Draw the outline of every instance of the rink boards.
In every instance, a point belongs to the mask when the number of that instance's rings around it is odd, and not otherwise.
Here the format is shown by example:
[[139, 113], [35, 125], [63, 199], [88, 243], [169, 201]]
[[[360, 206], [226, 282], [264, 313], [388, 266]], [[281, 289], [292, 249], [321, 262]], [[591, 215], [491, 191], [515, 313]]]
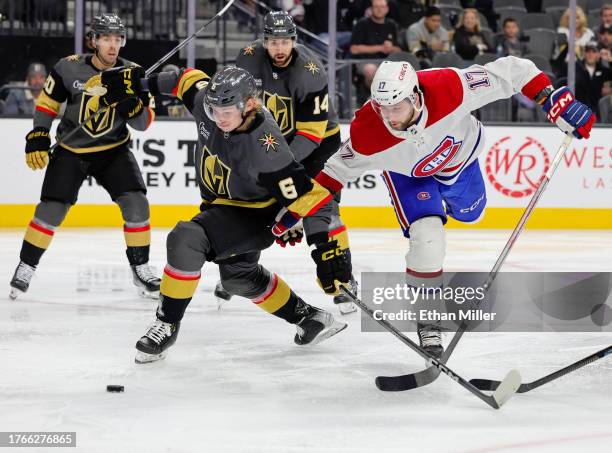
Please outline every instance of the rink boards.
[[[487, 187], [488, 208], [483, 221], [473, 226], [451, 221], [449, 227], [478, 228], [513, 228], [530, 199], [538, 182], [551, 164], [563, 137], [556, 127], [544, 126], [487, 126], [485, 130], [485, 148], [479, 159]], [[529, 223], [528, 228], [549, 229], [612, 229], [612, 128], [595, 128], [589, 141], [575, 141], [571, 144]], [[147, 132], [132, 132], [132, 148], [141, 167], [152, 209], [152, 224], [156, 226], [173, 226], [178, 220], [188, 218], [196, 213], [200, 202], [195, 176], [195, 163], [193, 157], [198, 130], [193, 121], [155, 121]], [[0, 193], [0, 227], [21, 227], [29, 222], [39, 196], [44, 172], [32, 171], [25, 165], [23, 156], [24, 136], [31, 128], [31, 119], [1, 119], [0, 134], [3, 139], [4, 158], [0, 173], [3, 189]], [[388, 192], [379, 174], [371, 171], [343, 190], [342, 212], [345, 222], [352, 227], [392, 228], [398, 225], [390, 205]], [[77, 206], [72, 208], [65, 222], [64, 226], [113, 226], [123, 224], [118, 208], [114, 206], [106, 192], [93, 181], [86, 181], [80, 192]], [[348, 135], [348, 125], [342, 125], [343, 138]]]

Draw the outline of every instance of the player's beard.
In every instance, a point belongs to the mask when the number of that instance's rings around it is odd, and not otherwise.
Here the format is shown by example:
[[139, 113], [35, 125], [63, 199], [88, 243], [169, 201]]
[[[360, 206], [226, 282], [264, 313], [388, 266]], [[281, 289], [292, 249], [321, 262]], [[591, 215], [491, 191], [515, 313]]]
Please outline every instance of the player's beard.
[[291, 53], [287, 54], [277, 53], [278, 54], [274, 54], [273, 59], [275, 66], [281, 67], [285, 67], [289, 62], [291, 58]]

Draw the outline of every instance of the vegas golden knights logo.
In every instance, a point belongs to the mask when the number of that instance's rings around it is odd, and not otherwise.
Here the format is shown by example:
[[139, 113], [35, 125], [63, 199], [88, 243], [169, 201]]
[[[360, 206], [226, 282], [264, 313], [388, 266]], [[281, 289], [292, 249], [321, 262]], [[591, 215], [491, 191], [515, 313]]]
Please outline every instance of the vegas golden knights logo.
[[81, 127], [92, 137], [98, 137], [103, 135], [113, 128], [115, 114], [115, 109], [113, 108], [102, 111], [94, 115], [94, 114], [99, 108], [99, 96], [90, 95], [84, 92], [82, 96], [79, 118], [79, 122], [84, 122], [87, 118], [92, 117]]
[[286, 135], [293, 131], [295, 127], [292, 104], [292, 100], [290, 97], [286, 97], [264, 91], [263, 96], [264, 105], [272, 114], [280, 128], [283, 135]]
[[200, 165], [201, 177], [203, 183], [208, 190], [217, 196], [223, 198], [232, 198], [229, 189], [229, 177], [232, 170], [220, 160], [217, 155], [212, 155], [206, 146], [204, 146]]

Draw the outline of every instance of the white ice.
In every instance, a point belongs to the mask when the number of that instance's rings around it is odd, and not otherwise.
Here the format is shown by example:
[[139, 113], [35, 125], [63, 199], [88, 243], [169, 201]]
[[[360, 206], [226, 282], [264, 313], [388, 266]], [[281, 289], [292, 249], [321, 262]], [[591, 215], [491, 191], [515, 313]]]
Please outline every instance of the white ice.
[[[310, 348], [293, 345], [294, 327], [261, 311], [245, 299], [234, 299], [219, 312], [211, 292], [219, 272], [213, 264], [205, 267], [200, 287], [184, 318], [177, 343], [162, 362], [145, 365], [134, 364], [134, 344], [154, 319], [155, 301], [139, 299], [130, 284], [121, 230], [60, 229], [39, 267], [28, 293], [16, 301], [8, 301], [8, 283], [18, 259], [23, 231], [0, 231], [0, 273], [5, 282], [5, 292], [0, 298], [0, 431], [76, 431], [78, 448], [66, 451], [105, 452], [367, 452], [612, 451], [612, 361], [610, 356], [528, 394], [516, 395], [499, 411], [493, 410], [444, 375], [431, 385], [410, 392], [382, 393], [373, 385], [375, 376], [401, 374], [423, 368], [423, 360], [388, 333], [360, 333], [360, 314], [348, 315], [349, 329], [326, 342]], [[499, 378], [512, 368], [519, 368], [526, 383], [611, 344], [612, 334], [593, 333], [482, 333], [465, 335], [448, 365], [467, 378], [480, 377]], [[527, 271], [612, 271], [612, 231], [527, 231], [520, 239], [503, 269]], [[403, 271], [406, 242], [396, 230], [352, 230], [351, 235], [355, 271]], [[449, 231], [446, 270], [489, 270], [503, 246], [509, 231]], [[284, 277], [307, 302], [336, 311], [329, 300], [314, 283], [314, 267], [305, 248], [282, 249], [275, 246], [265, 252], [261, 262]], [[165, 229], [153, 233], [152, 262], [160, 271], [165, 263]], [[125, 394], [106, 393], [106, 384], [125, 385]]]

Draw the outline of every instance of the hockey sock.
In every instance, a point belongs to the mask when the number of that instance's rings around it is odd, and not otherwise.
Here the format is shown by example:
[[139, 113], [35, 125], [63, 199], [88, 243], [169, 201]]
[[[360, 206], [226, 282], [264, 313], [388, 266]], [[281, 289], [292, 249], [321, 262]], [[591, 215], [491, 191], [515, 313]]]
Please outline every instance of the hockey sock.
[[298, 296], [290, 289], [286, 282], [276, 275], [272, 273], [266, 289], [261, 295], [253, 299], [252, 302], [265, 311], [285, 320], [290, 323], [294, 324], [300, 321], [303, 315], [296, 314], [296, 309], [300, 300]]
[[160, 303], [157, 313], [157, 318], [164, 322], [175, 323], [181, 320], [187, 307], [193, 296], [200, 280], [201, 272], [199, 271], [191, 272], [181, 271], [166, 265], [162, 278], [160, 290]]
[[55, 227], [45, 223], [36, 218], [33, 218], [26, 230], [25, 236], [22, 245], [20, 256], [21, 261], [36, 268], [43, 254], [49, 246], [54, 234]]
[[149, 252], [151, 236], [149, 221], [138, 223], [124, 223], [124, 234], [127, 247], [126, 252], [130, 265], [138, 265], [147, 263], [149, 260]]
[[337, 240], [339, 247], [343, 250], [349, 249], [349, 239], [347, 230], [345, 225], [341, 224], [339, 227], [335, 228], [328, 233], [330, 241]]

